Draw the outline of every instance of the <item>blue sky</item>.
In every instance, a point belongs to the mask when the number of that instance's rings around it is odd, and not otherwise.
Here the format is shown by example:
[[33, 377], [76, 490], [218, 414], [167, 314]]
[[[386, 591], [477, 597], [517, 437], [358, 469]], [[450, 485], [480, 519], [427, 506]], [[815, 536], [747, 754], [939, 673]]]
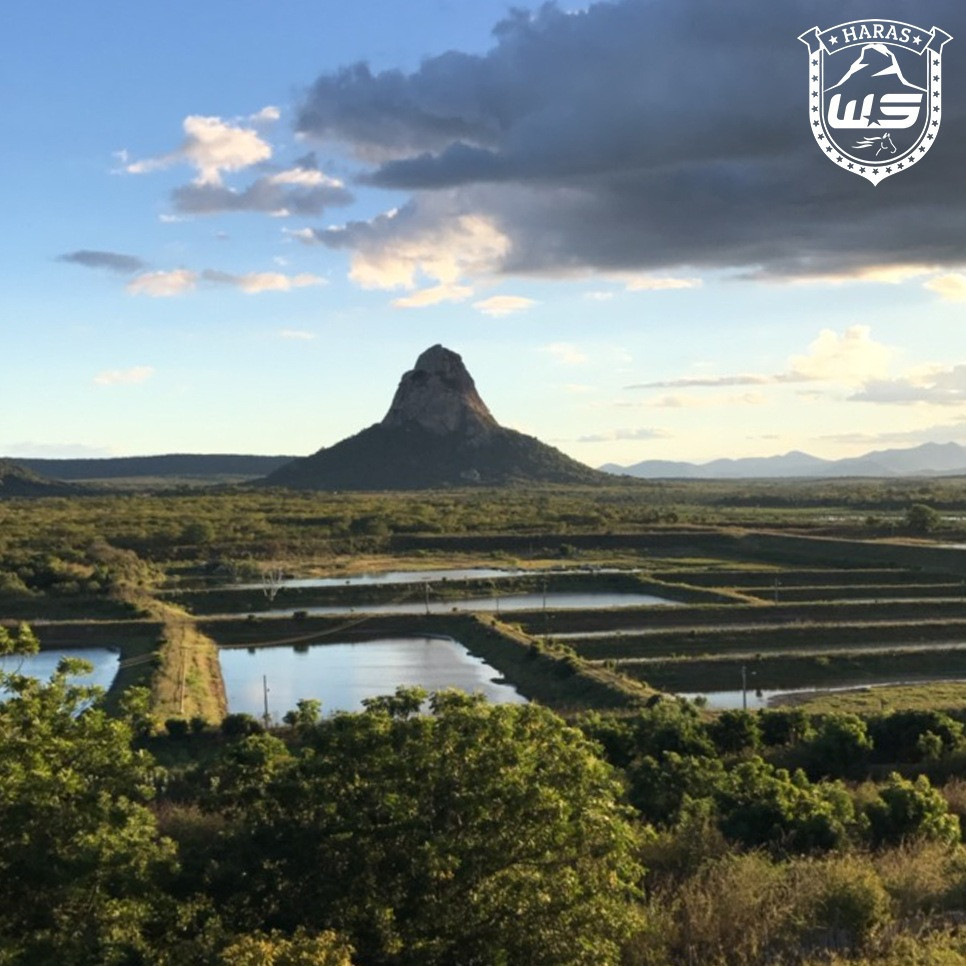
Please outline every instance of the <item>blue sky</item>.
[[[0, 188], [8, 226], [3, 265], [1, 456], [125, 455], [176, 452], [310, 453], [382, 418], [401, 374], [426, 347], [439, 342], [461, 353], [485, 401], [502, 423], [538, 436], [589, 464], [772, 454], [798, 448], [832, 458], [931, 440], [966, 442], [966, 240], [963, 190], [965, 10], [950, 1], [851, 3], [657, 0], [516, 10], [492, 2], [321, 2], [87, 3], [50, 7], [14, 0], [4, 4], [0, 75], [5, 133]], [[826, 162], [812, 140], [807, 121], [807, 51], [795, 38], [806, 29], [873, 15], [943, 27], [956, 38], [945, 50], [942, 132], [921, 166], [874, 187]]]

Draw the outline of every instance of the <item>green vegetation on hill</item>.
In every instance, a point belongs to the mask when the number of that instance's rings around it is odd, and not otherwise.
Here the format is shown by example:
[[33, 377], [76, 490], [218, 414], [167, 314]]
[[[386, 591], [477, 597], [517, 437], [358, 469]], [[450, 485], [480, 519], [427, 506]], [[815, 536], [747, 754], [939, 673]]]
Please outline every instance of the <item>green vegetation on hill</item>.
[[372, 491], [415, 490], [442, 487], [488, 486], [531, 482], [565, 484], [606, 483], [608, 478], [534, 438], [508, 429], [495, 428], [482, 437], [468, 438], [439, 434], [414, 424], [391, 428], [377, 424], [314, 455], [288, 464], [269, 475], [261, 484], [295, 489]]

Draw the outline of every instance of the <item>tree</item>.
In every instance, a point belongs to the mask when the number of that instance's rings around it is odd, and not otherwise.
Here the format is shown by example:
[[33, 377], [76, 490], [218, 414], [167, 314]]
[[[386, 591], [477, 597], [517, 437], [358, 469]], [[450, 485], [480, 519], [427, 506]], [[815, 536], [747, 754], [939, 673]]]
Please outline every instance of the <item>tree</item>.
[[[8, 963], [128, 963], [145, 948], [141, 927], [154, 916], [158, 877], [173, 865], [173, 845], [158, 835], [153, 816], [145, 805], [152, 795], [157, 770], [146, 752], [132, 750], [129, 723], [108, 717], [99, 704], [100, 690], [72, 683], [71, 677], [91, 670], [85, 662], [65, 658], [47, 683], [17, 674], [0, 673], [0, 682], [10, 697], [0, 706], [0, 959]], [[0, 635], [0, 645], [9, 652], [19, 644], [35, 646], [29, 630], [21, 629], [16, 638], [7, 632]]]
[[898, 844], [906, 839], [921, 838], [943, 842], [951, 845], [959, 841], [960, 829], [958, 817], [949, 813], [948, 805], [940, 792], [932, 787], [925, 775], [921, 775], [913, 782], [903, 778], [898, 773], [892, 773], [887, 784], [879, 792], [877, 798], [866, 807], [874, 844]]
[[[247, 776], [221, 854], [220, 874], [212, 884], [220, 907], [243, 929], [333, 929], [349, 939], [363, 962], [410, 964], [483, 963], [582, 964], [597, 966], [618, 962], [621, 942], [637, 924], [634, 900], [642, 871], [635, 857], [639, 839], [611, 768], [595, 756], [592, 744], [548, 710], [537, 706], [494, 706], [451, 692], [431, 698], [432, 715], [411, 714], [412, 700], [404, 693], [391, 702], [372, 702], [368, 711], [325, 719], [305, 737], [308, 745], [285, 760], [272, 752], [257, 796]], [[231, 798], [231, 783], [218, 775], [222, 803]]]
[[721, 712], [709, 726], [709, 733], [719, 751], [723, 754], [738, 754], [756, 750], [761, 742], [761, 732], [756, 716], [745, 710], [730, 709]]
[[317, 699], [299, 699], [295, 709], [286, 712], [283, 718], [284, 723], [299, 730], [304, 730], [313, 727], [320, 719], [323, 704]]
[[868, 760], [873, 748], [865, 722], [856, 715], [839, 713], [826, 716], [822, 722], [810, 747], [813, 769], [822, 775], [845, 776], [853, 774]]
[[776, 851], [807, 851], [828, 850], [845, 844], [855, 820], [853, 803], [841, 785], [830, 783], [810, 784], [802, 771], [791, 774], [785, 769], [777, 769], [757, 757], [741, 763], [730, 771], [715, 793], [720, 829], [729, 838], [751, 847], [768, 846]]
[[921, 534], [928, 534], [937, 529], [941, 522], [940, 514], [933, 508], [926, 504], [918, 503], [911, 505], [906, 512], [906, 526], [912, 533]]

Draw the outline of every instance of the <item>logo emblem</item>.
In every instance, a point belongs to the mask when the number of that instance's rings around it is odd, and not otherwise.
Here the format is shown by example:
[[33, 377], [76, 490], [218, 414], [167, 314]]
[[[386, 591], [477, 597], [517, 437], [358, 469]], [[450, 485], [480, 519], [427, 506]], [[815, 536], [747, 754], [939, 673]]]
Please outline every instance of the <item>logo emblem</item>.
[[809, 49], [809, 115], [812, 134], [825, 155], [837, 165], [870, 181], [873, 185], [918, 163], [935, 142], [942, 116], [942, 48], [953, 37], [937, 27], [927, 29], [899, 21], [871, 19], [853, 21], [823, 30], [816, 26], [798, 37]]

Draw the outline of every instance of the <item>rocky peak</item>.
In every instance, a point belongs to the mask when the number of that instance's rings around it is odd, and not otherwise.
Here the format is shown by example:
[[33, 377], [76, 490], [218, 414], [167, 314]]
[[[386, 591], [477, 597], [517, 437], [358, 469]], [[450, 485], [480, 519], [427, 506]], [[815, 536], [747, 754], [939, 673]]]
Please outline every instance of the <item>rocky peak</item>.
[[485, 436], [499, 426], [476, 390], [474, 382], [458, 354], [438, 344], [426, 350], [419, 356], [413, 369], [403, 375], [388, 412], [381, 425], [388, 428], [400, 427], [414, 423], [439, 435], [459, 433], [469, 437]]

